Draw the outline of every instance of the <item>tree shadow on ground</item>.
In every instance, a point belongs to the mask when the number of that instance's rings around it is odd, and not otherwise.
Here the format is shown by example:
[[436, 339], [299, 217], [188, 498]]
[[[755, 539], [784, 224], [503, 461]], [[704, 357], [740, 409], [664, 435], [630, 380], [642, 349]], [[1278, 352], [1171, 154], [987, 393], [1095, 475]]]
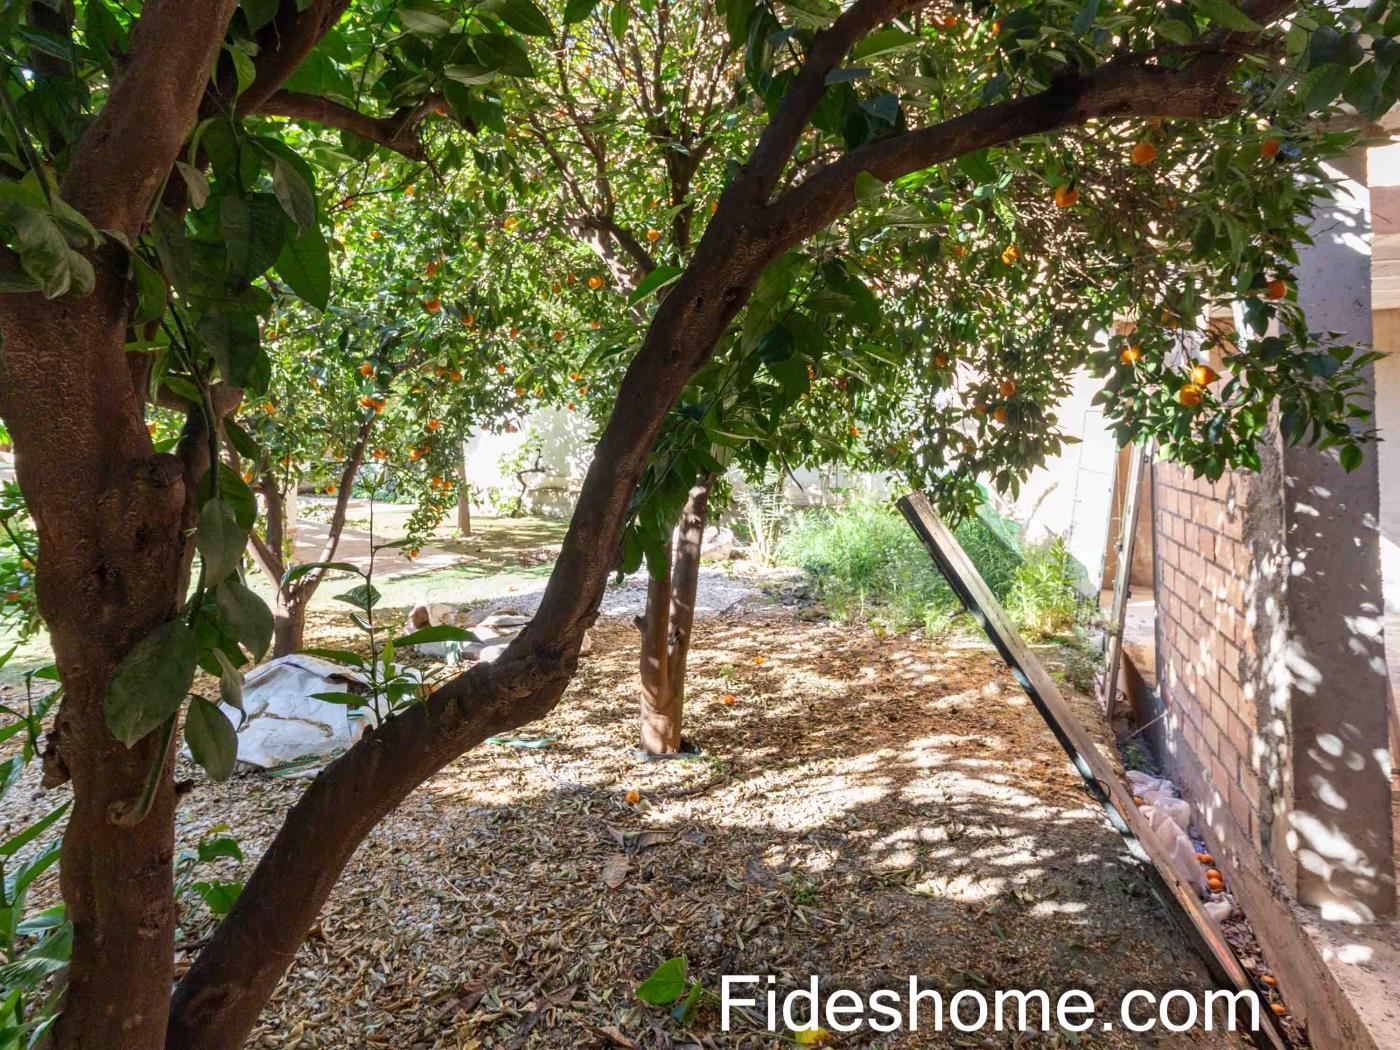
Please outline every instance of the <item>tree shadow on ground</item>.
[[[523, 735], [554, 738], [545, 749], [481, 746], [436, 776], [375, 830], [354, 861], [250, 1045], [279, 1045], [300, 1024], [300, 1047], [608, 1046], [608, 1025], [640, 1046], [772, 1047], [778, 1039], [758, 1029], [720, 1033], [718, 1011], [706, 1007], [688, 1030], [634, 998], [636, 983], [666, 957], [686, 954], [693, 973], [715, 988], [722, 973], [772, 974], [787, 989], [818, 973], [827, 987], [906, 988], [911, 973], [941, 989], [1083, 989], [1113, 1007], [1127, 989], [1206, 988], [1205, 977], [1023, 694], [988, 648], [964, 639], [928, 643], [824, 623], [800, 623], [780, 614], [703, 621], [693, 650], [687, 718], [705, 753], [697, 760], [647, 763], [634, 756], [635, 630], [604, 621], [562, 706]], [[242, 778], [230, 787], [201, 789], [182, 814], [187, 830], [228, 813], [228, 795], [241, 796], [234, 821], [252, 855], [299, 790], [295, 785]], [[846, 1044], [879, 1047], [1017, 1045], [1007, 1040], [924, 1031], [872, 1039], [867, 1031]], [[1092, 1046], [1232, 1045], [1219, 1035], [1145, 1037], [1095, 1032]]]

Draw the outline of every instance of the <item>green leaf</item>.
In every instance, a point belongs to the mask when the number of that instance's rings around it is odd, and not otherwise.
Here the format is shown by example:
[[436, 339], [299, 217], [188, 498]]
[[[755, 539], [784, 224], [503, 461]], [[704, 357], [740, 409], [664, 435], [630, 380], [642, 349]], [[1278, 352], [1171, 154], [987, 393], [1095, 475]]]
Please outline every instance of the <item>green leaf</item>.
[[260, 458], [262, 452], [256, 442], [238, 422], [229, 416], [223, 422], [225, 435], [230, 443], [242, 458], [251, 460], [256, 464]]
[[315, 570], [322, 569], [329, 571], [339, 571], [363, 575], [358, 567], [350, 563], [344, 562], [312, 562], [298, 564], [290, 569], [284, 574], [280, 586], [284, 590], [288, 585]]
[[14, 230], [15, 250], [19, 254], [21, 267], [47, 298], [53, 299], [69, 293], [84, 295], [90, 293], [95, 283], [95, 275], [90, 262], [80, 253], [71, 248], [61, 228], [51, 215], [38, 208], [11, 202], [4, 206], [2, 217]]
[[[66, 813], [71, 803], [66, 802], [56, 807], [43, 817], [27, 826], [20, 832], [0, 842], [0, 857], [10, 857], [40, 836]], [[23, 761], [18, 764], [23, 769]], [[23, 756], [16, 756], [17, 760]]]
[[237, 94], [241, 95], [252, 85], [256, 78], [256, 68], [252, 58], [244, 49], [235, 43], [224, 48], [230, 57], [235, 71], [237, 88]]
[[129, 747], [160, 726], [179, 709], [191, 686], [196, 668], [196, 647], [193, 634], [182, 620], [171, 620], [157, 627], [137, 643], [118, 665], [109, 684], [104, 708], [107, 725], [114, 735]]
[[400, 648], [437, 642], [466, 641], [476, 641], [478, 637], [469, 630], [448, 625], [436, 625], [416, 631], [393, 640], [393, 645]]
[[243, 678], [241, 672], [233, 664], [225, 653], [220, 649], [215, 649], [214, 654], [220, 668], [220, 692], [223, 702], [239, 710], [243, 710]]
[[850, 52], [850, 61], [859, 62], [869, 58], [905, 50], [917, 44], [919, 39], [916, 35], [897, 27], [888, 27], [872, 33], [856, 44]]
[[[616, 40], [620, 41], [624, 38], [630, 17], [630, 11], [627, 0], [615, 0], [609, 14], [609, 27]], [[740, 6], [731, 0], [731, 12], [734, 6]], [[740, 33], [738, 39], [742, 39], [744, 34]], [[731, 40], [737, 39], [731, 33]]]
[[329, 648], [309, 647], [297, 651], [301, 653], [356, 667], [364, 667], [364, 657], [352, 651]]
[[320, 310], [327, 309], [331, 288], [331, 267], [328, 247], [318, 226], [313, 224], [302, 235], [286, 241], [276, 262], [276, 272], [301, 299]]
[[672, 283], [683, 274], [685, 268], [669, 265], [661, 265], [652, 270], [637, 286], [629, 298], [628, 305], [635, 305], [663, 287]]
[[226, 195], [220, 203], [220, 221], [226, 253], [225, 273], [231, 287], [238, 288], [249, 284], [263, 274], [278, 258], [288, 234], [287, 222], [280, 202], [272, 194], [260, 193], [243, 198]]
[[276, 14], [279, 6], [279, 0], [241, 0], [239, 5], [243, 12], [249, 29], [255, 32], [271, 21]]
[[857, 202], [861, 204], [870, 204], [876, 202], [883, 196], [886, 184], [865, 170], [857, 175], [854, 185], [854, 195]]
[[317, 223], [317, 205], [314, 186], [308, 179], [306, 174], [283, 155], [274, 155], [273, 183], [275, 195], [285, 213], [295, 224], [299, 233], [303, 234]]
[[333, 596], [335, 600], [344, 602], [366, 613], [373, 609], [382, 597], [381, 593], [371, 584], [367, 582], [357, 586], [346, 592]]
[[1100, 0], [1085, 0], [1077, 13], [1072, 26], [1072, 33], [1077, 38], [1082, 38], [1092, 26], [1099, 12]]
[[185, 182], [191, 203], [195, 209], [203, 208], [207, 202], [210, 195], [210, 185], [206, 174], [201, 170], [183, 161], [176, 161], [176, 167]]
[[231, 910], [241, 893], [243, 886], [241, 882], [213, 880], [196, 882], [191, 885], [215, 916], [225, 915]]
[[564, 19], [566, 25], [571, 25], [586, 19], [597, 6], [600, 0], [569, 0], [566, 4]]
[[237, 759], [237, 734], [231, 722], [215, 704], [196, 696], [186, 715], [184, 730], [185, 739], [196, 762], [216, 781], [226, 781], [232, 774]]
[[1263, 27], [1228, 0], [1195, 0], [1194, 6], [1211, 21], [1225, 28], [1243, 32], [1259, 32]]
[[482, 63], [509, 76], [520, 77], [534, 77], [535, 71], [525, 49], [516, 39], [500, 34], [487, 33], [473, 38], [473, 44]]
[[413, 0], [400, 6], [398, 16], [401, 24], [407, 31], [428, 35], [441, 35], [450, 31], [456, 23], [459, 16], [450, 6], [437, 0]]
[[130, 255], [131, 277], [136, 289], [137, 297], [137, 305], [132, 320], [132, 325], [141, 325], [164, 316], [167, 303], [167, 289], [164, 279], [157, 270], [138, 255]]
[[239, 580], [230, 577], [216, 588], [215, 601], [223, 625], [255, 660], [261, 660], [269, 647], [274, 631], [273, 616], [264, 601]]
[[368, 696], [347, 692], [319, 692], [310, 694], [311, 698], [317, 699], [326, 702], [340, 704], [351, 707], [357, 707], [364, 706], [368, 700]]
[[209, 500], [202, 509], [195, 530], [195, 543], [204, 565], [207, 583], [212, 584], [222, 580], [233, 572], [239, 565], [248, 541], [248, 534], [238, 523], [231, 508], [221, 500]]
[[548, 37], [553, 35], [552, 25], [543, 11], [531, 0], [491, 0], [482, 7], [490, 10], [501, 18], [508, 26], [525, 35]]
[[259, 392], [266, 389], [270, 373], [270, 364], [262, 347], [256, 315], [240, 310], [229, 311], [216, 309], [205, 314], [198, 325], [198, 332], [213, 355], [221, 375], [232, 385]]
[[1345, 471], [1351, 472], [1360, 467], [1363, 461], [1363, 453], [1360, 447], [1353, 444], [1342, 446], [1339, 453], [1340, 462]]
[[830, 70], [824, 78], [824, 82], [827, 86], [850, 82], [871, 75], [872, 71], [869, 67], [841, 67]]
[[684, 955], [669, 959], [658, 966], [649, 977], [636, 988], [636, 996], [643, 1001], [655, 1005], [667, 1005], [673, 1003], [684, 994], [686, 978], [688, 971], [688, 961]]
[[997, 178], [997, 171], [988, 158], [988, 150], [983, 149], [958, 157], [957, 164], [960, 170], [979, 184], [995, 182]]

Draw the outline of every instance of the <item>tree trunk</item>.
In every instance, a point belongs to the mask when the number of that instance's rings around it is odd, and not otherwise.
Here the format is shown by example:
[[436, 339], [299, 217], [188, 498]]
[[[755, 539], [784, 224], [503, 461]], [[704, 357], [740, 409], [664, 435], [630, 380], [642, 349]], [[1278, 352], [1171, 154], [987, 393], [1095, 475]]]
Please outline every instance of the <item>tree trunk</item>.
[[681, 711], [669, 686], [667, 644], [671, 595], [669, 549], [665, 565], [648, 565], [649, 573], [646, 612], [636, 622], [641, 632], [640, 663], [640, 738], [642, 750], [650, 754], [674, 753], [680, 751]]
[[[38, 596], [65, 691], [50, 739], [57, 750], [53, 768], [71, 776], [74, 798], [62, 845], [60, 884], [75, 936], [66, 1003], [54, 1037], [59, 1050], [150, 1050], [163, 1044], [172, 975], [175, 914], [172, 878], [174, 793], [171, 767], [157, 731], [128, 750], [107, 729], [104, 711], [108, 681], [126, 651], [179, 608], [193, 501], [180, 458], [154, 452], [144, 425], [139, 393], [126, 379], [124, 287], [99, 264], [97, 289], [90, 297], [47, 301], [32, 295], [3, 298], [4, 382], [0, 387], [0, 410], [20, 452], [15, 467], [39, 536]], [[159, 762], [155, 790], [143, 819], [135, 820], [148, 777]]]
[[459, 482], [458, 487], [457, 520], [458, 529], [465, 538], [472, 535], [470, 500], [470, 487], [468, 482], [467, 465], [467, 442], [463, 441], [461, 445], [461, 456], [458, 467], [458, 474]]
[[640, 686], [642, 750], [650, 754], [667, 754], [681, 751], [686, 664], [691, 635], [703, 537], [713, 476], [707, 475], [696, 480], [683, 509], [670, 563], [649, 580], [646, 613], [636, 621], [641, 633]]
[[668, 644], [668, 685], [674, 695], [673, 705], [678, 717], [684, 701], [686, 667], [692, 631], [703, 540], [708, 517], [710, 495], [715, 479], [713, 475], [703, 475], [690, 490], [681, 517], [676, 545], [671, 588], [670, 630]]
[[[286, 494], [280, 490], [275, 476], [269, 471], [263, 477], [265, 536], [260, 538], [254, 530], [249, 533], [249, 549], [255, 561], [276, 590], [272, 608], [274, 619], [272, 658], [284, 657], [304, 647], [305, 619], [308, 606], [322, 578], [322, 572], [314, 571], [284, 588], [281, 580], [294, 561], [291, 556], [295, 549], [294, 528], [288, 529], [289, 522], [294, 523], [297, 504], [296, 484], [292, 481]], [[351, 491], [361, 465], [373, 422], [372, 415], [361, 426], [340, 477], [337, 500], [329, 526], [328, 537], [316, 561], [325, 562], [333, 560], [344, 528]]]
[[298, 590], [288, 597], [279, 593], [273, 607], [274, 627], [272, 658], [278, 658], [287, 656], [304, 648], [305, 623], [307, 609], [303, 594]]

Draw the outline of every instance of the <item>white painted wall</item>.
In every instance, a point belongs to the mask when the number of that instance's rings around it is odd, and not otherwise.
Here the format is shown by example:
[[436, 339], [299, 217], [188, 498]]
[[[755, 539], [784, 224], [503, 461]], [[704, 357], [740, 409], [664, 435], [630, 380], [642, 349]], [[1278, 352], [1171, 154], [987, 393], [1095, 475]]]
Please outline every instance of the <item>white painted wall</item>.
[[1014, 501], [993, 495], [992, 505], [997, 512], [1021, 525], [1026, 542], [1041, 543], [1056, 537], [1065, 537], [1069, 551], [1084, 571], [1086, 589], [1095, 593], [1104, 585], [1101, 576], [1108, 537], [1117, 448], [1105, 425], [1101, 409], [1090, 403], [1103, 382], [1084, 372], [1074, 377], [1071, 395], [1055, 409], [1061, 430], [1081, 440], [1070, 446], [1027, 479]]
[[[474, 487], [474, 502], [484, 510], [494, 509], [487, 498], [489, 491], [495, 489], [505, 501], [520, 491], [520, 482], [505, 461], [515, 456], [535, 434], [539, 434], [541, 446], [540, 465], [544, 473], [528, 473], [524, 500], [527, 513], [566, 518], [571, 512], [589, 462], [596, 437], [592, 423], [580, 413], [556, 409], [543, 409], [528, 415], [514, 433], [477, 433], [467, 443], [465, 452], [468, 480]], [[529, 457], [529, 465], [534, 463], [533, 452]]]

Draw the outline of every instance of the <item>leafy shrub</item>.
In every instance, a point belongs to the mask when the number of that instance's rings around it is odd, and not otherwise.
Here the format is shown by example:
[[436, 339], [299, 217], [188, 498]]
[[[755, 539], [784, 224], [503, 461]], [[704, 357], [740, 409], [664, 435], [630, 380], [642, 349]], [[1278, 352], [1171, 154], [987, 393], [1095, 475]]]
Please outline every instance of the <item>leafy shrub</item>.
[[18, 486], [13, 482], [6, 482], [0, 489], [0, 630], [17, 640], [24, 641], [35, 633], [41, 625], [34, 588], [35, 570], [33, 561], [37, 547], [37, 540]]
[[1086, 602], [1076, 586], [1077, 575], [1074, 562], [1063, 539], [1057, 537], [1049, 543], [1030, 548], [1013, 575], [1013, 582], [1005, 603], [1008, 612], [1027, 633], [1042, 637], [1064, 634], [1084, 619]]
[[[778, 561], [802, 569], [829, 610], [838, 618], [864, 619], [898, 632], [918, 626], [932, 633], [945, 628], [959, 609], [958, 601], [902, 515], [890, 507], [871, 503], [859, 503], [833, 510], [811, 511], [799, 516], [779, 544]], [[1062, 539], [1021, 552], [1007, 536], [1006, 524], [973, 516], [959, 524], [954, 533], [996, 596], [1022, 628], [1037, 636], [1063, 633], [1079, 622], [1085, 605], [1075, 586], [1076, 567]]]
[[[957, 600], [911, 528], [897, 511], [879, 504], [859, 503], [832, 510], [810, 511], [798, 517], [779, 545], [779, 562], [800, 568], [811, 578], [817, 593], [836, 617], [868, 620], [898, 632], [919, 626], [931, 632], [943, 629], [960, 608]], [[1012, 586], [1020, 557], [978, 517], [960, 523], [955, 533], [999, 599], [1005, 597]]]

